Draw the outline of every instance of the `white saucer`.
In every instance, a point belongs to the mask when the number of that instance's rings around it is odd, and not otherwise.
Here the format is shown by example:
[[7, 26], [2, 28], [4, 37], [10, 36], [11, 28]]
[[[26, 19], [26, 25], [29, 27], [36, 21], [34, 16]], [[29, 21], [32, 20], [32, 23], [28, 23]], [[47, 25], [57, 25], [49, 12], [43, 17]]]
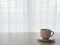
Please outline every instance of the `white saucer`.
[[49, 40], [38, 39], [38, 41], [43, 42], [55, 42], [55, 39], [47, 39]]

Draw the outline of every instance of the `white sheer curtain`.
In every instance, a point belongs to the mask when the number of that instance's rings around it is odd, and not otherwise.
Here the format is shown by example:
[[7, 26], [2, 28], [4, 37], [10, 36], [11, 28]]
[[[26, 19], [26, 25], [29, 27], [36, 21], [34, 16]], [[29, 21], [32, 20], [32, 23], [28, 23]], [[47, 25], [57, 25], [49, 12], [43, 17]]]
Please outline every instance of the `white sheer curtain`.
[[[27, 5], [26, 5], [27, 4], [27, 1], [26, 0], [0, 0], [0, 32], [22, 32], [22, 31], [26, 31], [27, 30], [26, 28], [27, 28], [27, 25], [26, 24], [27, 24], [26, 22], [27, 22], [26, 20], [27, 20], [27, 12], [26, 9], [27, 9]], [[25, 7], [26, 6], [26, 7]]]
[[33, 1], [34, 3], [34, 15], [33, 13], [34, 20], [33, 18], [34, 24], [36, 26], [32, 26], [35, 27], [33, 29], [37, 32], [38, 32], [40, 28], [48, 28], [54, 31], [56, 31], [57, 30], [58, 32], [57, 27], [56, 29], [57, 20], [56, 15], [57, 17], [57, 0], [35, 0]]
[[60, 22], [59, 24], [60, 20], [59, 21], [60, 18], [59, 13], [60, 15], [60, 11], [59, 8], [60, 10], [60, 5], [58, 4], [60, 4], [59, 0], [0, 0], [0, 32], [39, 32], [41, 28], [48, 28], [54, 31], [59, 32], [60, 26]]
[[56, 32], [60, 32], [60, 0], [57, 0], [57, 19], [56, 30], [57, 28]]

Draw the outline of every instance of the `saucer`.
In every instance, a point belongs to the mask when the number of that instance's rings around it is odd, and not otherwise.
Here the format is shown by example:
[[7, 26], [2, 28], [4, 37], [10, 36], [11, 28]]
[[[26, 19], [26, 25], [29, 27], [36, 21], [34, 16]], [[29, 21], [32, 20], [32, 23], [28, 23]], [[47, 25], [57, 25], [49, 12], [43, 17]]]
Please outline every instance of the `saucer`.
[[55, 39], [47, 39], [49, 40], [38, 39], [39, 42], [53, 42], [51, 43], [55, 42]]

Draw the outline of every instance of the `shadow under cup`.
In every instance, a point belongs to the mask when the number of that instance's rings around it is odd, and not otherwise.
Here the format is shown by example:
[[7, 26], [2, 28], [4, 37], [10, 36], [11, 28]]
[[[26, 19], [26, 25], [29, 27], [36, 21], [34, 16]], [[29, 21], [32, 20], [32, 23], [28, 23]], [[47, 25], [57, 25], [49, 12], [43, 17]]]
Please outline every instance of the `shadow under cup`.
[[[41, 36], [43, 40], [47, 40], [54, 35], [54, 32], [49, 29], [41, 29]], [[51, 35], [51, 33], [52, 33], [52, 34]]]

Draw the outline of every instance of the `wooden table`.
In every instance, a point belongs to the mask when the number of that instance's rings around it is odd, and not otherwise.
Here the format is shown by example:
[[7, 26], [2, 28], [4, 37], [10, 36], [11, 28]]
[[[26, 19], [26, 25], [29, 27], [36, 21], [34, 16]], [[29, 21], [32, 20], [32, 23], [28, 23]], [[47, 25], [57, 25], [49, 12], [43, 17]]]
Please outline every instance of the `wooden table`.
[[38, 42], [39, 37], [40, 39], [39, 33], [34, 33], [36, 32], [30, 33], [32, 32], [28, 33], [0, 33], [0, 45], [60, 45], [60, 33], [56, 33], [55, 36], [52, 37], [55, 39], [55, 42], [50, 43], [46, 42], [47, 43], [43, 42]]

